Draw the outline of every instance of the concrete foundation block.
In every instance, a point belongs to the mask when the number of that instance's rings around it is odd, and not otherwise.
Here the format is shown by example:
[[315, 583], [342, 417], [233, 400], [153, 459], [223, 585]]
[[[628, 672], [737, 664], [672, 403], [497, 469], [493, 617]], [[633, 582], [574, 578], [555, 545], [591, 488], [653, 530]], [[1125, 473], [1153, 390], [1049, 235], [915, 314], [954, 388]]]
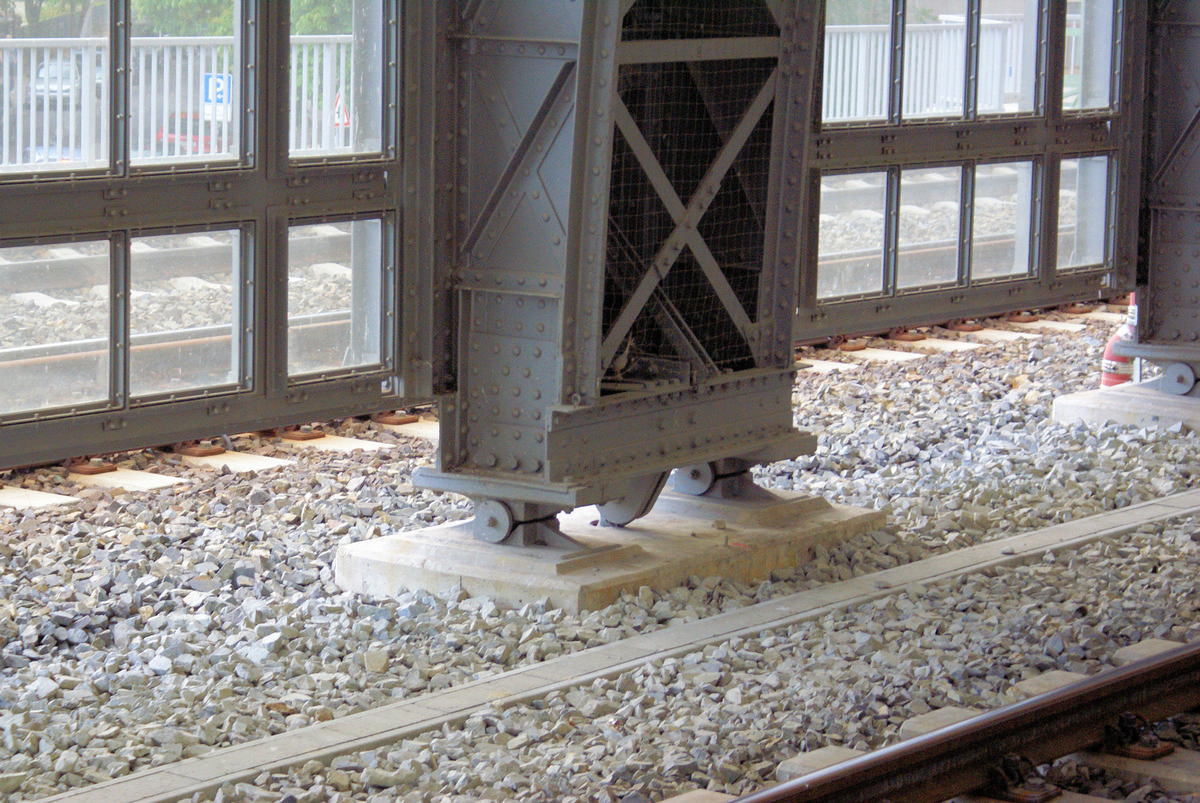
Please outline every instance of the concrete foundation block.
[[1056, 423], [1071, 423], [1081, 421], [1092, 423], [1112, 423], [1144, 427], [1159, 427], [1182, 426], [1188, 429], [1200, 429], [1200, 398], [1174, 395], [1157, 390], [1158, 379], [1146, 382], [1125, 384], [1112, 387], [1065, 395], [1054, 400], [1052, 418]]
[[666, 492], [650, 514], [623, 528], [599, 526], [599, 513], [591, 506], [558, 517], [562, 532], [579, 543], [579, 547], [527, 547], [490, 544], [472, 537], [471, 522], [455, 523], [344, 545], [335, 556], [335, 576], [340, 587], [374, 598], [386, 598], [412, 588], [438, 592], [460, 587], [469, 593], [516, 605], [542, 599], [571, 612], [610, 605], [624, 591], [636, 592], [641, 586], [661, 589], [675, 587], [691, 576], [718, 576], [746, 583], [767, 578], [773, 570], [790, 568], [810, 560], [816, 549], [882, 524], [884, 513], [830, 504], [823, 499], [791, 493], [771, 501], [727, 502]]

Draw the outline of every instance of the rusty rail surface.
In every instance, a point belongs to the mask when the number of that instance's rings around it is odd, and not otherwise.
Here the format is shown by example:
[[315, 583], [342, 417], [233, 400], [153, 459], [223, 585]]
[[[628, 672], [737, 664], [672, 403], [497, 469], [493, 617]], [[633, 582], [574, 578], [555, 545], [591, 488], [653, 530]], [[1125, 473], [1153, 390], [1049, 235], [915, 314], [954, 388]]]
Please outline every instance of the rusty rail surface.
[[1194, 643], [1158, 656], [1105, 672], [1075, 684], [969, 720], [737, 799], [733, 803], [918, 803], [934, 803], [985, 787], [989, 780], [989, 768], [997, 766], [1006, 755], [1019, 754], [1039, 765], [1102, 741], [1105, 726], [1124, 712], [1133, 712], [1153, 721], [1200, 706], [1200, 643]]

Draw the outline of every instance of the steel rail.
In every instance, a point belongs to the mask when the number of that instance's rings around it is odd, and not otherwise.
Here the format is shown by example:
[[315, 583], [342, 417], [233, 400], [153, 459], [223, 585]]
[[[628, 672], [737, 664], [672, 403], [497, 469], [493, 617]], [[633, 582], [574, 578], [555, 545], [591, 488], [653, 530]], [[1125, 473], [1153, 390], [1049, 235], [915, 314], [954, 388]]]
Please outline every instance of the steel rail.
[[733, 803], [929, 803], [948, 799], [987, 786], [990, 771], [1007, 755], [1018, 754], [1040, 765], [1102, 741], [1105, 724], [1113, 722], [1123, 712], [1135, 712], [1152, 721], [1200, 706], [1200, 641], [1102, 674], [881, 750], [736, 799]]

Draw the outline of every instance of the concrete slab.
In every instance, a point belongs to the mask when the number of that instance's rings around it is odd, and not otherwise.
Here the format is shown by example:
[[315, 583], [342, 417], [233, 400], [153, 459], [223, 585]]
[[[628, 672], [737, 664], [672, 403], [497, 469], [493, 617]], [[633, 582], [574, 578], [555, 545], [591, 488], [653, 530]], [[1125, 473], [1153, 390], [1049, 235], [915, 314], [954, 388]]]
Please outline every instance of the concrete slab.
[[439, 440], [440, 430], [440, 422], [434, 419], [424, 419], [413, 423], [400, 425], [392, 425], [376, 422], [376, 426], [383, 428], [401, 435], [431, 442], [436, 444]]
[[1140, 383], [1126, 383], [1122, 385], [1070, 394], [1056, 398], [1053, 403], [1052, 420], [1059, 423], [1072, 423], [1081, 421], [1093, 423], [1113, 423], [1142, 427], [1165, 427], [1181, 424], [1189, 429], [1200, 429], [1200, 398], [1169, 394], [1157, 390], [1157, 379]]
[[904, 362], [921, 359], [926, 355], [913, 352], [868, 347], [860, 350], [844, 352], [848, 356], [855, 359], [872, 362], [885, 362], [889, 363]]
[[809, 372], [816, 374], [826, 374], [838, 371], [844, 371], [857, 370], [860, 366], [855, 363], [850, 363], [826, 360], [805, 358], [801, 358], [798, 363], [802, 373]]
[[1173, 426], [1180, 424], [1190, 430], [1200, 430], [1200, 398], [1193, 396], [1179, 396], [1158, 390], [1158, 379], [1151, 379], [1146, 382], [1129, 382], [1109, 388], [1083, 391], [1055, 398], [1051, 417], [1059, 423], [1070, 424], [1080, 421], [1096, 424], [1113, 423], [1134, 426]]
[[966, 333], [969, 337], [987, 343], [1002, 343], [1011, 342], [1023, 339], [1035, 339], [1042, 336], [1031, 332], [1017, 332], [1008, 330], [992, 329], [984, 329], [979, 331]]
[[778, 781], [784, 782], [816, 772], [866, 754], [864, 752], [840, 746], [827, 746], [815, 750], [799, 754], [780, 763], [776, 770], [775, 776]]
[[277, 445], [293, 450], [311, 450], [344, 453], [348, 453], [358, 450], [369, 452], [385, 450], [392, 448], [392, 444], [327, 434], [325, 436], [308, 440], [296, 440], [280, 439]]
[[187, 482], [185, 478], [157, 474], [145, 471], [119, 468], [114, 471], [91, 475], [71, 472], [68, 477], [75, 483], [86, 486], [133, 491], [146, 491], [155, 490]]
[[1014, 684], [1014, 688], [1027, 697], [1033, 697], [1045, 693], [1058, 690], [1065, 687], [1086, 679], [1088, 675], [1060, 670], [1052, 670], [1050, 671]]
[[924, 340], [913, 343], [913, 346], [922, 350], [936, 352], [952, 352], [972, 350], [983, 347], [983, 344], [964, 340], [959, 340], [936, 338], [927, 338]]
[[1027, 323], [1009, 322], [1009, 325], [1016, 327], [1021, 330], [1024, 330], [1036, 332], [1041, 331], [1071, 333], [1076, 333], [1084, 331], [1087, 327], [1083, 324], [1051, 320], [1041, 320]]
[[232, 451], [228, 451], [219, 455], [199, 457], [185, 456], [181, 458], [183, 463], [188, 466], [218, 470], [223, 470], [226, 466], [231, 471], [238, 474], [251, 474], [292, 464], [293, 461], [261, 455]]
[[1112, 662], [1117, 668], [1141, 660], [1158, 656], [1184, 646], [1182, 643], [1163, 639], [1151, 638], [1119, 649], [1113, 654]]
[[81, 501], [77, 497], [50, 493], [26, 489], [14, 486], [2, 486], [0, 490], [0, 506], [22, 509], [33, 509], [51, 507], [71, 504]]
[[911, 739], [967, 720], [986, 712], [979, 709], [948, 706], [906, 720], [899, 728], [899, 736], [903, 739]]
[[387, 598], [407, 589], [420, 588], [436, 592], [461, 587], [473, 595], [486, 595], [513, 606], [547, 597], [553, 605], [572, 611], [602, 607], [616, 600], [622, 591], [636, 591], [639, 587], [672, 588], [692, 576], [718, 576], [746, 582], [762, 579], [775, 569], [792, 567], [809, 559], [814, 549], [881, 524], [882, 512], [832, 505], [820, 498], [795, 494], [781, 495], [776, 502], [722, 503], [666, 491], [649, 515], [624, 528], [598, 526], [599, 514], [590, 506], [559, 517], [561, 531], [581, 544], [580, 548], [527, 547], [496, 545], [474, 539], [467, 521], [343, 545], [335, 556], [335, 574], [340, 587], [375, 598]]
[[735, 796], [708, 790], [695, 790], [669, 798], [664, 799], [664, 803], [722, 803], [735, 800]]
[[1113, 324], [1118, 326], [1126, 322], [1128, 317], [1127, 313], [1097, 310], [1078, 316], [1071, 316], [1075, 319], [1091, 321], [1096, 321]]

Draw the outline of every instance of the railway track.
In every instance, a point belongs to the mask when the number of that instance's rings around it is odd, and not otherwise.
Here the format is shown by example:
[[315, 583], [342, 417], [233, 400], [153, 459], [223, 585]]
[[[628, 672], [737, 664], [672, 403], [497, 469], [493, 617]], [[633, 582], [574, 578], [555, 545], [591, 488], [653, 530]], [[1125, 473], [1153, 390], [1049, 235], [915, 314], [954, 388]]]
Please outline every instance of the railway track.
[[[1194, 491], [1111, 514], [1007, 538], [880, 572], [779, 598], [528, 665], [439, 692], [422, 694], [367, 711], [47, 798], [55, 803], [156, 803], [208, 799], [222, 789], [225, 800], [236, 799], [238, 784], [286, 783], [289, 769], [305, 766], [338, 767], [356, 763], [339, 757], [369, 751], [380, 756], [388, 745], [415, 743], [423, 733], [448, 733], [468, 722], [497, 722], [497, 711], [541, 706], [548, 695], [560, 696], [573, 689], [599, 689], [638, 675], [638, 668], [683, 663], [686, 657], [725, 644], [786, 632], [789, 628], [897, 594], [907, 588], [954, 581], [975, 574], [1028, 564], [1048, 552], [1060, 554], [1162, 522], [1200, 515], [1200, 492]], [[743, 801], [939, 801], [977, 788], [988, 781], [990, 769], [1010, 753], [1019, 752], [1038, 765], [1097, 742], [1113, 718], [1130, 710], [1153, 720], [1200, 705], [1200, 644], [1167, 655], [1167, 662], [1140, 663], [1092, 676], [1075, 686], [888, 747], [880, 751], [744, 797]], [[793, 773], [797, 764], [828, 761], [825, 751], [783, 762], [780, 769]], [[696, 791], [680, 801], [733, 800], [732, 796]], [[375, 776], [363, 770], [362, 782], [368, 790]]]
[[830, 754], [831, 766], [795, 777], [776, 787], [736, 798], [739, 803], [912, 803], [947, 800], [966, 793], [979, 803], [1001, 800], [1040, 801], [1063, 798], [1065, 803], [1097, 803], [1108, 798], [1068, 793], [1053, 783], [1057, 773], [1045, 766], [1070, 755], [1075, 763], [1126, 777], [1140, 786], [1149, 784], [1178, 799], [1191, 799], [1200, 789], [1200, 753], [1179, 749], [1157, 737], [1151, 723], [1200, 707], [1200, 644], [1181, 645], [1089, 678], [1081, 678], [1005, 708], [964, 718], [961, 722], [932, 730], [880, 751], [846, 759], [844, 750]]

